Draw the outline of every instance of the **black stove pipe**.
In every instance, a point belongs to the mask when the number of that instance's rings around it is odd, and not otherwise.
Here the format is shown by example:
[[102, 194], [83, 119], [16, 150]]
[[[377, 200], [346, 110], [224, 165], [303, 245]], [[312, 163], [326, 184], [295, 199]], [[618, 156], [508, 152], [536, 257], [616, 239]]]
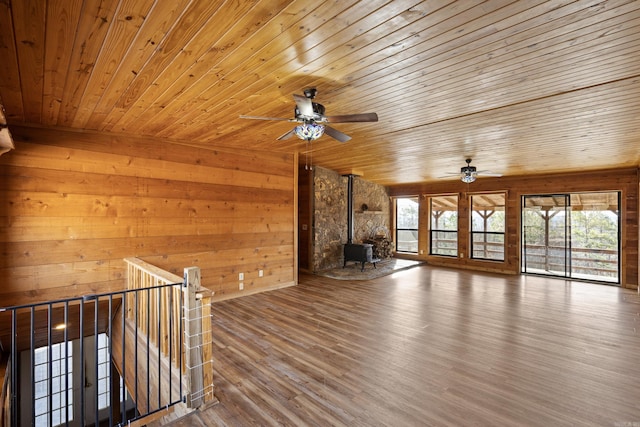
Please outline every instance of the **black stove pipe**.
[[354, 221], [353, 217], [354, 213], [353, 202], [353, 187], [354, 177], [357, 175], [351, 174], [346, 175], [347, 179], [347, 244], [353, 244], [354, 226]]

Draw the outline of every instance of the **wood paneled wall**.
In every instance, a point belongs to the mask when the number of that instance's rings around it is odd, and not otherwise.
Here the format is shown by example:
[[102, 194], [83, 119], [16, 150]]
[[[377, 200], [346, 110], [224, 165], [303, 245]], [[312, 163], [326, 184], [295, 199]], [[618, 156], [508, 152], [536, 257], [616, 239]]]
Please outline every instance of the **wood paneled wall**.
[[[202, 285], [214, 291], [217, 300], [295, 284], [296, 250], [295, 232], [297, 164], [296, 155], [252, 150], [243, 151], [219, 148], [210, 150], [141, 138], [135, 139], [94, 134], [13, 127], [16, 149], [0, 158], [0, 241], [2, 245], [0, 272], [3, 284], [0, 288], [0, 306], [123, 289], [125, 272], [124, 257], [136, 257], [181, 276], [184, 267], [199, 266], [202, 271]], [[244, 290], [240, 292], [238, 275], [244, 274]]]
[[[431, 264], [505, 273], [516, 274], [520, 272], [520, 231], [521, 225], [520, 206], [521, 196], [527, 194], [544, 194], [599, 191], [621, 191], [621, 286], [629, 288], [638, 288], [639, 242], [639, 178], [637, 168], [578, 173], [496, 178], [479, 178], [476, 182], [469, 184], [451, 180], [435, 183], [406, 185], [390, 187], [390, 196], [420, 196], [420, 224], [428, 223], [429, 216], [426, 200], [429, 195], [459, 194], [459, 228], [458, 251], [464, 254], [464, 258], [454, 258], [428, 255], [428, 232], [426, 226], [420, 225], [419, 248], [424, 254], [409, 258], [424, 259]], [[504, 262], [488, 261], [469, 259], [469, 233], [470, 215], [469, 196], [476, 193], [504, 191], [507, 195], [506, 208], [507, 221], [506, 228], [506, 250]]]

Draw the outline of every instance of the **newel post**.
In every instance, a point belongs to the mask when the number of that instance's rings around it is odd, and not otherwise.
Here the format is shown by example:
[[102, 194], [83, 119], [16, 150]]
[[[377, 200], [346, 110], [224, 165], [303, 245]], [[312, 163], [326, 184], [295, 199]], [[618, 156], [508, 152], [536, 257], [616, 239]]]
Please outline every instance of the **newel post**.
[[207, 403], [217, 402], [213, 392], [212, 338], [211, 305], [212, 292], [200, 286], [200, 269], [196, 267], [189, 267], [184, 269], [184, 286], [186, 287], [184, 295], [184, 342], [186, 377], [186, 403], [188, 408], [197, 408]]

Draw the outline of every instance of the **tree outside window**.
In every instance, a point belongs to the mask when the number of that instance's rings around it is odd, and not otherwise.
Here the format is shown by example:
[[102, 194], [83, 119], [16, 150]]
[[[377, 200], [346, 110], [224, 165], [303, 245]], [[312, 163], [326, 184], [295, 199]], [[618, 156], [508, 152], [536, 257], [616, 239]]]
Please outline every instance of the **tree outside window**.
[[430, 255], [457, 256], [458, 224], [458, 199], [456, 194], [449, 196], [435, 196], [430, 198]]
[[417, 197], [411, 197], [409, 198], [400, 198], [396, 199], [396, 251], [401, 252], [414, 253], [418, 253], [418, 235], [419, 213], [419, 201]]
[[505, 226], [506, 222], [505, 217], [505, 193], [498, 194], [477, 194], [471, 196], [471, 209], [472, 213], [471, 224], [471, 244], [472, 248], [471, 253], [471, 258], [504, 261]]

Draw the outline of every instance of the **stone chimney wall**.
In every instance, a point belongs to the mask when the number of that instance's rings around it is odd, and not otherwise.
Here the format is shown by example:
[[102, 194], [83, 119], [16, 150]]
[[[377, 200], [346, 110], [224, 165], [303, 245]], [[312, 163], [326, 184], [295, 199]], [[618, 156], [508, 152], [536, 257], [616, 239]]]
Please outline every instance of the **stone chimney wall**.
[[[313, 185], [314, 189], [313, 228], [313, 271], [319, 271], [343, 266], [343, 246], [347, 240], [347, 178], [331, 170], [314, 166], [314, 176]], [[370, 239], [384, 232], [386, 237], [390, 237], [390, 204], [388, 192], [385, 187], [369, 182], [357, 176], [354, 180], [354, 243], [360, 243], [364, 240]]]
[[346, 226], [347, 216], [347, 189], [346, 178], [331, 170], [314, 166], [313, 190], [314, 194], [313, 223], [313, 270], [318, 271], [333, 268], [341, 264], [343, 245], [347, 239], [347, 230]]
[[365, 240], [372, 239], [378, 235], [384, 235], [384, 237], [390, 238], [390, 199], [386, 188], [382, 186], [372, 183], [360, 178], [355, 178], [354, 183], [354, 243], [361, 243]]

